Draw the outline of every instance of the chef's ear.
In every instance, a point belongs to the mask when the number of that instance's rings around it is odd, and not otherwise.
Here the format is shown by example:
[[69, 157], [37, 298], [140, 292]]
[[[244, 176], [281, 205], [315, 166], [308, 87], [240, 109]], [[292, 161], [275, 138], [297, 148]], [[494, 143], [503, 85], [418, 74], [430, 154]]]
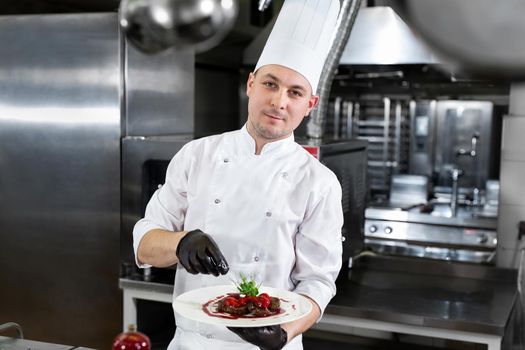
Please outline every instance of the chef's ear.
[[311, 110], [317, 106], [319, 100], [319, 96], [313, 95], [309, 98], [308, 105], [308, 107], [306, 115], [308, 115], [311, 111]]
[[254, 83], [255, 76], [255, 72], [251, 72], [249, 75], [247, 82], [246, 93], [247, 96], [249, 97], [250, 92]]

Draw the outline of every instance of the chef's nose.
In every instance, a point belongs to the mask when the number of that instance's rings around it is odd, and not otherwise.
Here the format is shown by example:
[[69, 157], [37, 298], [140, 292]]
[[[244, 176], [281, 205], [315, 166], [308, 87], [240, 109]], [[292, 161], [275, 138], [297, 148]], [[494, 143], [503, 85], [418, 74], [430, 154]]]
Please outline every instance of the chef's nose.
[[285, 92], [277, 91], [279, 92], [277, 92], [273, 94], [271, 104], [272, 102], [272, 107], [280, 109], [285, 109], [287, 101], [287, 97]]

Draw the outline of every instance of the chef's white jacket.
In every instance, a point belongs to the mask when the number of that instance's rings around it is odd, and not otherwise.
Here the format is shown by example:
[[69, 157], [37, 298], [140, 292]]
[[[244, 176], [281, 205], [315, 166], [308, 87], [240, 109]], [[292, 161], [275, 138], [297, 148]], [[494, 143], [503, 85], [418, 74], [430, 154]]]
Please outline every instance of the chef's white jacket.
[[[180, 264], [177, 268], [174, 287], [174, 298], [187, 291], [207, 286], [231, 284], [230, 278], [239, 280], [239, 272], [252, 277], [263, 285], [292, 291], [308, 296], [316, 302], [322, 311], [336, 292], [335, 281], [341, 266], [342, 253], [341, 230], [343, 223], [340, 185], [335, 175], [294, 141], [293, 135], [285, 139], [266, 144], [259, 155], [255, 155], [255, 142], [244, 126], [239, 130], [190, 141], [174, 157], [168, 167], [165, 184], [155, 192], [147, 206], [144, 218], [137, 222], [133, 231], [135, 256], [142, 237], [149, 231], [158, 228], [171, 231], [200, 229], [212, 236], [229, 264], [230, 270], [226, 276], [194, 275], [187, 273]], [[195, 334], [197, 338], [234, 342], [237, 350], [243, 341], [239, 337], [222, 326], [212, 326], [189, 320], [176, 313], [176, 325], [185, 334]], [[302, 349], [301, 340], [298, 336], [287, 348]], [[253, 349], [253, 346], [245, 345], [245, 349]]]

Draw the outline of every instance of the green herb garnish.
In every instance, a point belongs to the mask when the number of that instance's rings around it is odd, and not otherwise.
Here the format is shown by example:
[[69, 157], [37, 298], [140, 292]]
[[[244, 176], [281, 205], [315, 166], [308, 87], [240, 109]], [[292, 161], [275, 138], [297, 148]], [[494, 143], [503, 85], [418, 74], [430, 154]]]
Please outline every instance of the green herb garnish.
[[236, 283], [237, 288], [240, 293], [245, 295], [248, 296], [258, 296], [259, 293], [258, 288], [260, 285], [258, 286], [253, 278], [248, 279], [244, 274], [240, 273], [241, 281], [242, 282], [238, 284]]

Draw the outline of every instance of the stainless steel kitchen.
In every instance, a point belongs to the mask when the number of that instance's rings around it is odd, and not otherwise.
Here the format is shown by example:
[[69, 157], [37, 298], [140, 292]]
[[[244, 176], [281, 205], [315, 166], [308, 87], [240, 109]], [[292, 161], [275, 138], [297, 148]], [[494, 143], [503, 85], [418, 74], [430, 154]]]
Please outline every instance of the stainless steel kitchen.
[[[0, 350], [31, 349], [197, 349], [208, 345], [223, 349], [404, 349], [525, 350], [525, 306], [523, 272], [525, 264], [525, 101], [525, 3], [521, 0], [329, 0], [3, 0], [0, 6], [0, 261]], [[252, 128], [254, 104], [262, 100], [254, 84], [263, 79], [267, 92], [295, 76], [311, 84], [313, 110], [285, 135], [260, 148]], [[312, 85], [309, 68], [316, 59], [287, 45], [268, 55], [276, 31], [287, 32], [285, 21], [297, 30], [309, 20], [305, 39], [327, 49]], [[338, 184], [337, 207], [328, 206], [332, 178], [289, 163], [268, 163], [269, 157], [289, 139], [308, 162], [327, 170]], [[187, 153], [221, 134], [249, 136], [257, 151], [244, 158], [209, 143], [214, 156]], [[147, 254], [155, 232], [168, 233], [172, 258], [157, 263]], [[262, 74], [289, 53], [308, 68], [280, 65], [287, 75]], [[294, 82], [287, 98], [290, 116], [306, 90]], [[207, 266], [183, 255], [206, 241]], [[336, 3], [333, 34], [320, 19], [329, 3]], [[189, 206], [174, 213], [166, 194], [174, 191]], [[149, 223], [157, 206], [166, 211], [169, 222]], [[221, 220], [231, 229], [231, 241], [224, 240], [222, 231], [211, 229]], [[274, 282], [284, 265], [290, 265], [284, 285]], [[284, 225], [294, 225], [288, 242], [282, 239]], [[264, 225], [248, 214], [261, 210]], [[234, 214], [219, 220], [214, 216], [228, 209]], [[247, 303], [248, 317], [233, 308]], [[305, 10], [285, 15], [300, 2]], [[255, 160], [271, 165], [258, 172]], [[277, 58], [266, 66], [260, 62], [273, 55]], [[208, 168], [221, 175], [206, 179]], [[195, 227], [196, 217], [204, 217], [202, 226]], [[329, 266], [338, 267], [332, 281]], [[282, 123], [273, 116], [267, 125]], [[316, 182], [303, 181], [318, 175]]]

